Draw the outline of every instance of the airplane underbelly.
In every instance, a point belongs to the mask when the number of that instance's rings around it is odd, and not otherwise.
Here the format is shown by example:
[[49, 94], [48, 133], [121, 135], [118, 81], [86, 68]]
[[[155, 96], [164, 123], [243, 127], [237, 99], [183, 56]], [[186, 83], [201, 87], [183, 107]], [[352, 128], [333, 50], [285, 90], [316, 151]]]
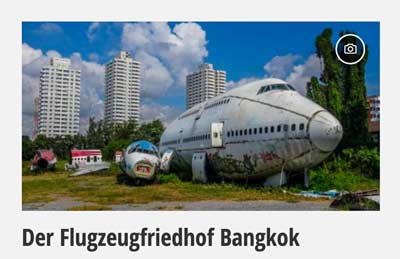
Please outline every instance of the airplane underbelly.
[[197, 152], [206, 152], [209, 165], [214, 175], [225, 178], [236, 179], [250, 179], [265, 178], [274, 174], [280, 173], [283, 166], [285, 171], [297, 171], [310, 166], [316, 161], [322, 160], [329, 154], [319, 154], [316, 150], [312, 150], [308, 138], [300, 138], [269, 140], [245, 141], [237, 142], [227, 142], [223, 148], [214, 148], [194, 150], [182, 150], [177, 152], [177, 158], [174, 158], [175, 162], [179, 161], [179, 171], [183, 168], [191, 170], [191, 163], [193, 154]]
[[304, 139], [294, 139], [290, 140], [256, 141], [245, 143], [227, 143], [226, 148], [213, 153], [209, 153], [208, 157], [213, 169], [219, 174], [225, 177], [234, 178], [253, 178], [266, 177], [280, 172], [283, 165], [286, 170], [298, 170], [305, 167], [309, 161], [308, 159], [295, 160], [311, 149], [308, 140]]

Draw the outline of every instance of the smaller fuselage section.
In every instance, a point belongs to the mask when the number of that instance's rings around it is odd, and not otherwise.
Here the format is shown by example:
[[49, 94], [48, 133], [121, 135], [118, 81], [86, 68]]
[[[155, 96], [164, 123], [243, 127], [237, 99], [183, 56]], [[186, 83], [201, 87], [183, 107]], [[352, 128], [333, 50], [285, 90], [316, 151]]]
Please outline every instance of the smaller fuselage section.
[[128, 146], [128, 148], [124, 151], [123, 158], [121, 162], [121, 168], [126, 174], [132, 178], [137, 178], [147, 180], [153, 180], [158, 169], [160, 161], [158, 150], [154, 145], [149, 142], [145, 141], [137, 141]]

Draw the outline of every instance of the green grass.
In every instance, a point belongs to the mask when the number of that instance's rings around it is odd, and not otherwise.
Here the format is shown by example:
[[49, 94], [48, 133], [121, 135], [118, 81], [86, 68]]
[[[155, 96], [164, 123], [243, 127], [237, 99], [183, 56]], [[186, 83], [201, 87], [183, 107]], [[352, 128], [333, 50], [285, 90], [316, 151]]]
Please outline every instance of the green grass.
[[[294, 203], [303, 200], [317, 200], [313, 198], [307, 198], [295, 195], [291, 193], [303, 190], [301, 185], [283, 188], [251, 187], [228, 183], [196, 184], [181, 181], [175, 174], [160, 174], [154, 184], [139, 186], [133, 186], [119, 181], [120, 175], [118, 165], [113, 163], [108, 172], [102, 172], [75, 177], [70, 177], [68, 172], [63, 171], [65, 161], [59, 161], [55, 172], [42, 172], [36, 173], [24, 172], [25, 168], [29, 168], [29, 162], [23, 161], [22, 190], [22, 203], [48, 202], [67, 197], [91, 204], [70, 208], [74, 210], [92, 210], [109, 209], [108, 205], [125, 204], [141, 204], [156, 201], [164, 202], [177, 201], [204, 201], [208, 200], [221, 201], [275, 200], [279, 200]], [[379, 180], [368, 178], [359, 173], [340, 169], [335, 171], [321, 167], [310, 171], [310, 179], [311, 185], [309, 189], [323, 191], [332, 189], [354, 191], [372, 189], [379, 189]]]
[[62, 197], [68, 197], [81, 201], [101, 205], [124, 204], [138, 204], [156, 201], [168, 202], [169, 201], [199, 201], [210, 200], [233, 201], [260, 200], [289, 200], [293, 202], [301, 200], [312, 200], [308, 198], [299, 197], [285, 192], [281, 189], [277, 188], [248, 188], [233, 184], [194, 184], [190, 182], [183, 182], [171, 175], [166, 175], [160, 176], [160, 183], [137, 187], [118, 183], [116, 173], [100, 173], [87, 175], [76, 177], [69, 177], [67, 172], [47, 172], [36, 175], [24, 175], [22, 178], [22, 199], [23, 203], [41, 202], [47, 202], [55, 200]]
[[322, 169], [310, 170], [310, 189], [315, 190], [321, 191], [325, 191], [335, 189], [341, 191], [357, 191], [373, 189], [380, 189], [379, 179], [375, 179], [369, 178], [363, 175], [358, 172], [352, 171], [341, 171], [341, 170], [334, 172], [328, 171]]

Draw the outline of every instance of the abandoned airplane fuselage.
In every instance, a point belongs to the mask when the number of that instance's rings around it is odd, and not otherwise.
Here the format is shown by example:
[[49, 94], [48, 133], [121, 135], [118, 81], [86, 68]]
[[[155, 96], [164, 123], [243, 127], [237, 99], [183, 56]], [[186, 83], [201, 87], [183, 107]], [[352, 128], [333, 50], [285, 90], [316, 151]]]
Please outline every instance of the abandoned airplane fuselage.
[[168, 126], [161, 138], [160, 153], [173, 150], [173, 159], [178, 158], [191, 166], [194, 180], [205, 182], [209, 179], [211, 175], [225, 179], [266, 180], [266, 185], [283, 185], [286, 181], [286, 172], [294, 171], [299, 172], [319, 163], [327, 157], [336, 148], [342, 137], [342, 127], [337, 119], [322, 107], [297, 92], [287, 82], [277, 79], [265, 79], [241, 86], [197, 105], [186, 111]]
[[137, 180], [153, 180], [158, 169], [160, 161], [159, 157], [159, 153], [157, 147], [151, 143], [147, 141], [141, 140], [142, 141], [137, 141], [129, 145], [124, 153], [122, 161], [120, 166], [123, 171], [130, 177]]

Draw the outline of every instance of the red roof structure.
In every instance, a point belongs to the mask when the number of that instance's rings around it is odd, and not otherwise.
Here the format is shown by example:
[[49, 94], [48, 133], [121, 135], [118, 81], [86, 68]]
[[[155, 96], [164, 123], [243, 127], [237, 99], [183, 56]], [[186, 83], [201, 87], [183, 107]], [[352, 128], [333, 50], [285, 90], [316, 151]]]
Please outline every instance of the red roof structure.
[[91, 156], [100, 156], [102, 155], [101, 150], [97, 149], [93, 149], [91, 150], [71, 150], [71, 156], [74, 157]]

